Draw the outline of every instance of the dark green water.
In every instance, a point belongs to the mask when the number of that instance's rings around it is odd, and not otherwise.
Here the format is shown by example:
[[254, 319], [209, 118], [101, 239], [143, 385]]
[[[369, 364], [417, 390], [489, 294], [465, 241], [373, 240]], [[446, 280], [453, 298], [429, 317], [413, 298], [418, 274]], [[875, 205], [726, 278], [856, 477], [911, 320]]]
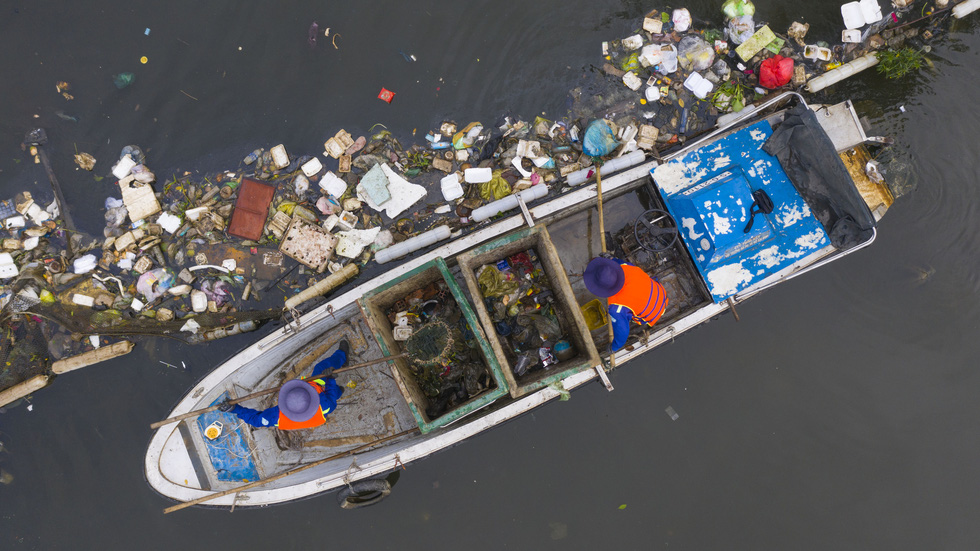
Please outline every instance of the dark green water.
[[[975, 16], [933, 47], [934, 69], [894, 84], [870, 72], [840, 85], [827, 98], [875, 103], [869, 113], [878, 134], [895, 136], [919, 178], [919, 189], [894, 204], [873, 247], [765, 293], [740, 307], [741, 324], [726, 316], [613, 373], [611, 395], [597, 384], [407, 469], [391, 497], [380, 506], [350, 513], [337, 509], [332, 495], [262, 510], [187, 510], [163, 517], [168, 501], [148, 488], [141, 471], [150, 423], [164, 415], [194, 382], [254, 337], [236, 337], [208, 347], [144, 346], [123, 359], [62, 376], [25, 406], [0, 414], [0, 465], [16, 477], [0, 489], [0, 549], [249, 549], [350, 548], [377, 549], [975, 549], [980, 545], [979, 436], [980, 218], [979, 117], [974, 104], [980, 42]], [[92, 233], [102, 233], [102, 204], [112, 185], [73, 168], [74, 148], [94, 154], [104, 175], [124, 144], [138, 143], [147, 151], [151, 168], [161, 172], [231, 168], [252, 148], [283, 142], [290, 151], [312, 153], [341, 126], [356, 134], [379, 122], [407, 141], [416, 127], [420, 136], [446, 118], [491, 122], [502, 114], [561, 116], [566, 95], [599, 60], [599, 42], [628, 36], [655, 2], [399, 2], [247, 4], [215, 0], [210, 2], [6, 2], [0, 9], [0, 193], [45, 187], [45, 176], [18, 149], [25, 131], [36, 124], [48, 128], [51, 155], [78, 224]], [[757, 2], [758, 16], [782, 31], [795, 19], [811, 22], [810, 36], [834, 42], [842, 26], [837, 2]], [[306, 41], [312, 21], [341, 35], [335, 49], [322, 35], [315, 50]], [[720, 20], [715, 2], [688, 3], [695, 16]], [[69, 80], [76, 99], [68, 103], [53, 90], [57, 80]], [[117, 91], [110, 76], [134, 71], [135, 85]], [[375, 99], [382, 85], [398, 93], [391, 106]], [[188, 373], [165, 367], [158, 360], [190, 365]], [[669, 405], [681, 415], [674, 422], [663, 411]], [[59, 110], [78, 119], [77, 123], [57, 118]], [[419, 58], [406, 63], [399, 50]]]

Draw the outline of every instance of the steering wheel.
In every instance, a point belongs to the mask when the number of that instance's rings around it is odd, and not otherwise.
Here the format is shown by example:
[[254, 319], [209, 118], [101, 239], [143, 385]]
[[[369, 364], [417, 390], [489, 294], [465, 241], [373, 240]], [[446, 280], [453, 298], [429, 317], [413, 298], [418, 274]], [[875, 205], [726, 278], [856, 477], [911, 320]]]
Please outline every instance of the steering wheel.
[[676, 222], [668, 212], [658, 209], [650, 209], [639, 215], [634, 222], [634, 236], [640, 247], [652, 253], [658, 253], [668, 250], [678, 241], [679, 233]]

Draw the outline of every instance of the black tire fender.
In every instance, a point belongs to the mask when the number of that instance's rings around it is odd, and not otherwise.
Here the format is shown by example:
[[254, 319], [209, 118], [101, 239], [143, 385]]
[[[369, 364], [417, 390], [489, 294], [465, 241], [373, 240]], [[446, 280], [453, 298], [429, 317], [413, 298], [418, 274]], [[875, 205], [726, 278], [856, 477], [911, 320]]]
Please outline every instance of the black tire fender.
[[392, 486], [387, 479], [367, 479], [352, 482], [340, 490], [338, 494], [338, 503], [342, 509], [356, 509], [370, 506], [378, 503], [391, 494]]

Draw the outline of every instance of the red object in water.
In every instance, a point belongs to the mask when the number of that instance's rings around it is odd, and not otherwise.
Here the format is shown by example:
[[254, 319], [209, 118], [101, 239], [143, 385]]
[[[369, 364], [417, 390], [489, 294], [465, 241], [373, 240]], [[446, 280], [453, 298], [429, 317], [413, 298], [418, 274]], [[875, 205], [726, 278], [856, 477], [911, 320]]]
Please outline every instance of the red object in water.
[[243, 177], [239, 193], [227, 232], [232, 235], [246, 239], [256, 241], [261, 238], [271, 202], [277, 187]]
[[770, 89], [778, 88], [787, 84], [792, 80], [794, 63], [793, 59], [777, 55], [765, 60], [760, 64], [759, 75], [759, 82], [761, 86]]
[[390, 104], [395, 96], [395, 93], [382, 87], [380, 94], [379, 92], [378, 98]]

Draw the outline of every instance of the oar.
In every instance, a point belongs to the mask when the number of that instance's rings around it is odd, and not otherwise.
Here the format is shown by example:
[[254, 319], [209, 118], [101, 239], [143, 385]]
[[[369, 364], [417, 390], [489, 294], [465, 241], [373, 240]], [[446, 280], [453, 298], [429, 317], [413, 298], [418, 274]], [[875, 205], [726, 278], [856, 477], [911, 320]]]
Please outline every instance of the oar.
[[[160, 421], [154, 423], [150, 425], [150, 429], [156, 429], [167, 424], [181, 421], [185, 419], [198, 416], [208, 412], [217, 410], [221, 404], [218, 404], [205, 408], [193, 411]], [[341, 373], [347, 371], [358, 368], [376, 364], [386, 361], [407, 356], [405, 353], [390, 356], [386, 356], [373, 360], [340, 368], [334, 370], [333, 374]], [[283, 385], [280, 385], [275, 387], [257, 392], [235, 399], [227, 401], [230, 404], [236, 404], [254, 398], [262, 396], [278, 391]], [[319, 378], [316, 376], [310, 376], [299, 380], [307, 381]]]
[[374, 441], [355, 448], [293, 469], [270, 477], [235, 488], [212, 494], [163, 509], [166, 514], [221, 497], [226, 495], [233, 494], [248, 490], [288, 476], [355, 453], [369, 447], [416, 432], [417, 428], [411, 429]]

